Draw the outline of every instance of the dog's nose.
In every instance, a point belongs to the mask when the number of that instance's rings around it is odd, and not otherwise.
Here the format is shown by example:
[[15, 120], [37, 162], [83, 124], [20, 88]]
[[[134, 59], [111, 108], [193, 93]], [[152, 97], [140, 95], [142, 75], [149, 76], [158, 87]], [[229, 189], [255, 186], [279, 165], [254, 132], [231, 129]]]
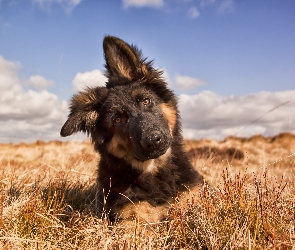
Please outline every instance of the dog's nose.
[[153, 150], [158, 149], [162, 142], [163, 141], [162, 136], [159, 132], [154, 132], [142, 139], [141, 143], [144, 149], [149, 150]]

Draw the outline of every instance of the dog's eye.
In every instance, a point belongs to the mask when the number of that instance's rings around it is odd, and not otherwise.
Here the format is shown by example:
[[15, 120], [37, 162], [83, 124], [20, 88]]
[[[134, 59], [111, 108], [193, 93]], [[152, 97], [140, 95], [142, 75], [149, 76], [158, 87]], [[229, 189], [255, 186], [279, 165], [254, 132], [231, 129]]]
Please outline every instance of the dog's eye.
[[114, 120], [115, 123], [121, 123], [122, 119], [121, 117], [116, 117]]
[[122, 115], [119, 113], [117, 113], [113, 120], [114, 123], [122, 123], [123, 119], [122, 120]]
[[124, 112], [122, 113], [117, 113], [113, 118], [113, 123], [116, 124], [126, 124], [128, 121], [128, 115]]
[[145, 98], [142, 100], [142, 104], [146, 106], [147, 106], [151, 103], [151, 99], [149, 98]]

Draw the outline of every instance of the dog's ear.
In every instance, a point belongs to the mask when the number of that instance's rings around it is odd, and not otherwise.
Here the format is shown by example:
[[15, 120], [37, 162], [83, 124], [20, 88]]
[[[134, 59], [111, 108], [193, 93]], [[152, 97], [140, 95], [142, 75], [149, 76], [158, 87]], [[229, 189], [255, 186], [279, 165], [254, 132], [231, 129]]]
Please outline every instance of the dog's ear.
[[67, 120], [63, 126], [60, 132], [61, 136], [65, 137], [80, 131], [85, 132], [89, 134], [91, 130], [91, 128], [95, 126], [97, 120], [102, 106], [108, 94], [108, 89], [104, 87], [97, 87], [95, 88], [89, 88], [82, 92], [77, 93], [79, 94], [74, 95], [71, 101], [70, 109], [70, 113]]
[[176, 103], [173, 93], [167, 88], [167, 84], [162, 77], [163, 72], [154, 68], [153, 69], [152, 61], [147, 61], [145, 57], [144, 59], [141, 52], [136, 46], [128, 44], [122, 40], [116, 37], [110, 36], [105, 36], [103, 43], [104, 54], [106, 63], [105, 65], [106, 71], [106, 75], [108, 79], [106, 86], [108, 88], [114, 86], [120, 85], [124, 85], [137, 80], [140, 80], [142, 83], [147, 85], [154, 90], [156, 94], [162, 98], [166, 102], [171, 102]]
[[135, 46], [131, 45], [131, 46], [120, 39], [112, 36], [105, 36], [103, 44], [104, 54], [106, 63], [105, 65], [106, 71], [106, 75], [109, 79], [109, 83], [116, 84], [121, 85], [119, 84], [124, 84], [128, 82], [142, 78], [145, 74], [147, 70], [147, 66], [144, 62], [144, 59], [141, 58], [141, 53]]

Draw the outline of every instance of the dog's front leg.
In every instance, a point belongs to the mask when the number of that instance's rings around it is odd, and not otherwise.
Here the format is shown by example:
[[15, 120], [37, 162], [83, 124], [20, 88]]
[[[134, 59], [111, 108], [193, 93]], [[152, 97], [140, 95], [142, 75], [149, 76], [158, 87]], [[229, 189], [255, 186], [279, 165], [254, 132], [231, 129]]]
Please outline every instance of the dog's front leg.
[[135, 219], [144, 222], [157, 222], [163, 220], [167, 216], [167, 212], [169, 207], [169, 203], [161, 202], [161, 206], [156, 200], [150, 200], [144, 190], [141, 190], [137, 188], [130, 188], [122, 194], [120, 194], [121, 196], [116, 202], [112, 208], [112, 211], [115, 212], [117, 217], [121, 219], [128, 220], [133, 220]]

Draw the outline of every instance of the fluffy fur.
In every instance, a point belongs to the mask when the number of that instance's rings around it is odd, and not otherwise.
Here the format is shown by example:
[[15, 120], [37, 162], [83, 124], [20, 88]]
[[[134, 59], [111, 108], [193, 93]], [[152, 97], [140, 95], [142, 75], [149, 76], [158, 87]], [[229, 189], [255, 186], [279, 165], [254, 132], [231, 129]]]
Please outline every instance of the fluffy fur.
[[147, 62], [136, 47], [128, 44], [116, 37], [106, 36], [103, 43], [106, 73], [108, 80], [105, 87], [88, 88], [84, 91], [73, 96], [71, 103], [69, 116], [61, 130], [61, 136], [67, 136], [79, 131], [89, 134], [96, 150], [101, 154], [98, 170], [98, 178], [100, 210], [108, 215], [111, 220], [118, 216], [129, 217], [136, 214], [148, 218], [155, 209], [164, 207], [180, 193], [202, 182], [202, 177], [193, 168], [183, 150], [180, 119], [177, 107], [177, 100], [173, 92], [167, 88], [167, 84], [161, 76], [162, 72], [153, 68], [151, 62]]

